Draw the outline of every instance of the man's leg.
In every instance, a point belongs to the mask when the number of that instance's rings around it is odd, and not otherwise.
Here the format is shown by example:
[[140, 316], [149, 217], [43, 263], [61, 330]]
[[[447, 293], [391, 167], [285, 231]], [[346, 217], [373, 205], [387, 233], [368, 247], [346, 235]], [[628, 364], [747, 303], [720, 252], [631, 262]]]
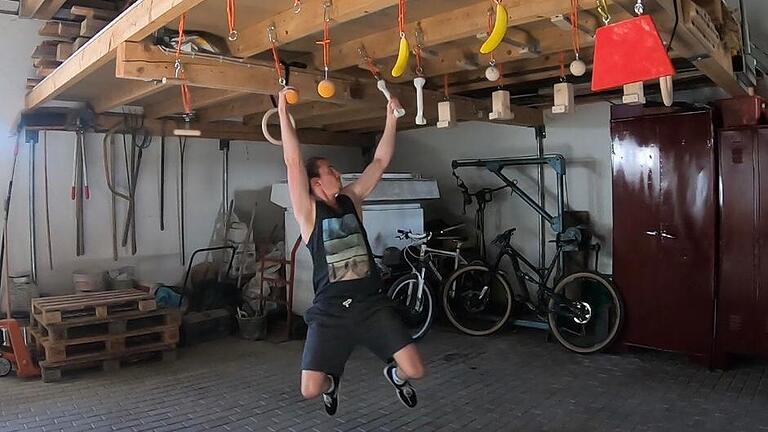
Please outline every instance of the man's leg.
[[397, 377], [403, 381], [418, 380], [424, 377], [425, 371], [420, 354], [415, 344], [411, 343], [398, 351], [393, 356], [397, 367], [396, 369]]
[[331, 390], [332, 384], [332, 378], [324, 372], [308, 370], [303, 370], [301, 377], [301, 390], [302, 396], [306, 399], [313, 399]]

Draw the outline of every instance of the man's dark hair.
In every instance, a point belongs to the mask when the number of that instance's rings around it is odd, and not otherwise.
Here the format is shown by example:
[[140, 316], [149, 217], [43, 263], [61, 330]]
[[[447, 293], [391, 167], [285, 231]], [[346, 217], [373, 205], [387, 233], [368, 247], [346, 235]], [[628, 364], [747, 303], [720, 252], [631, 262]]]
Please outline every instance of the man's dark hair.
[[319, 168], [319, 162], [327, 160], [323, 157], [309, 157], [305, 162], [305, 166], [310, 194], [312, 193], [311, 181], [314, 178], [320, 177]]

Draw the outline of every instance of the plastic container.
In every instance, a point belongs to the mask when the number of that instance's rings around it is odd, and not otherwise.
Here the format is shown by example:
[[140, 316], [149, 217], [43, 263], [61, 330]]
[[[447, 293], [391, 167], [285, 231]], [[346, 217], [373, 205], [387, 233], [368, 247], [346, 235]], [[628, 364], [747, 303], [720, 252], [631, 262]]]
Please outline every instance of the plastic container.
[[[31, 299], [39, 297], [38, 287], [33, 283], [29, 275], [11, 276], [11, 308], [14, 315], [17, 313], [28, 314], [31, 308]], [[4, 296], [0, 296], [2, 299], [2, 305], [5, 304]]]
[[72, 273], [75, 292], [80, 293], [97, 292], [105, 290], [105, 276], [104, 272], [94, 272], [76, 271]]
[[267, 334], [267, 325], [268, 321], [266, 315], [262, 316], [258, 316], [245, 318], [239, 317], [237, 318], [240, 334], [243, 339], [250, 340], [262, 340], [266, 338]]

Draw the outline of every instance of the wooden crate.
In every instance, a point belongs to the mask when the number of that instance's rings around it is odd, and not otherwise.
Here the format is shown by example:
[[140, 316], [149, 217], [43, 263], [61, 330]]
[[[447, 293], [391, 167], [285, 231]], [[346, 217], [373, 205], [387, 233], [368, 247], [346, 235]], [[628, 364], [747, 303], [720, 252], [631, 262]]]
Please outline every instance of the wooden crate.
[[104, 358], [119, 358], [135, 350], [140, 350], [146, 347], [153, 347], [159, 344], [165, 347], [175, 347], [179, 341], [179, 325], [166, 325], [164, 326], [152, 327], [129, 331], [118, 334], [105, 334], [54, 341], [42, 335], [40, 329], [30, 328], [30, 336], [36, 347], [40, 356], [44, 358], [47, 364], [69, 365], [74, 362], [97, 360]]
[[40, 337], [47, 338], [53, 342], [106, 335], [118, 335], [126, 332], [152, 328], [172, 326], [179, 327], [181, 323], [181, 315], [178, 309], [160, 309], [153, 311], [145, 312], [137, 311], [114, 313], [107, 319], [96, 319], [92, 317], [86, 317], [71, 319], [62, 323], [46, 324], [34, 321], [31, 328], [37, 332]]
[[32, 299], [32, 319], [44, 325], [60, 323], [65, 321], [87, 317], [93, 317], [97, 319], [105, 319], [117, 313], [136, 311], [146, 312], [156, 310], [157, 306], [153, 296], [145, 292], [132, 289], [128, 290], [110, 291]]

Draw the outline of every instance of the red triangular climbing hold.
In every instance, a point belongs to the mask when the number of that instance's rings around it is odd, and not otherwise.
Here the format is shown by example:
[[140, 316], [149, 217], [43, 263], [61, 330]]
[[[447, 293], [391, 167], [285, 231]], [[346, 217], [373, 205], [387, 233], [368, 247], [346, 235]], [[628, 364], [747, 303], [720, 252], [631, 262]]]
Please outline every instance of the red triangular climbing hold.
[[592, 91], [599, 91], [616, 88], [631, 83], [656, 79], [666, 76], [674, 75], [675, 71], [651, 16], [644, 15], [638, 17], [602, 27], [596, 30], [592, 80]]

